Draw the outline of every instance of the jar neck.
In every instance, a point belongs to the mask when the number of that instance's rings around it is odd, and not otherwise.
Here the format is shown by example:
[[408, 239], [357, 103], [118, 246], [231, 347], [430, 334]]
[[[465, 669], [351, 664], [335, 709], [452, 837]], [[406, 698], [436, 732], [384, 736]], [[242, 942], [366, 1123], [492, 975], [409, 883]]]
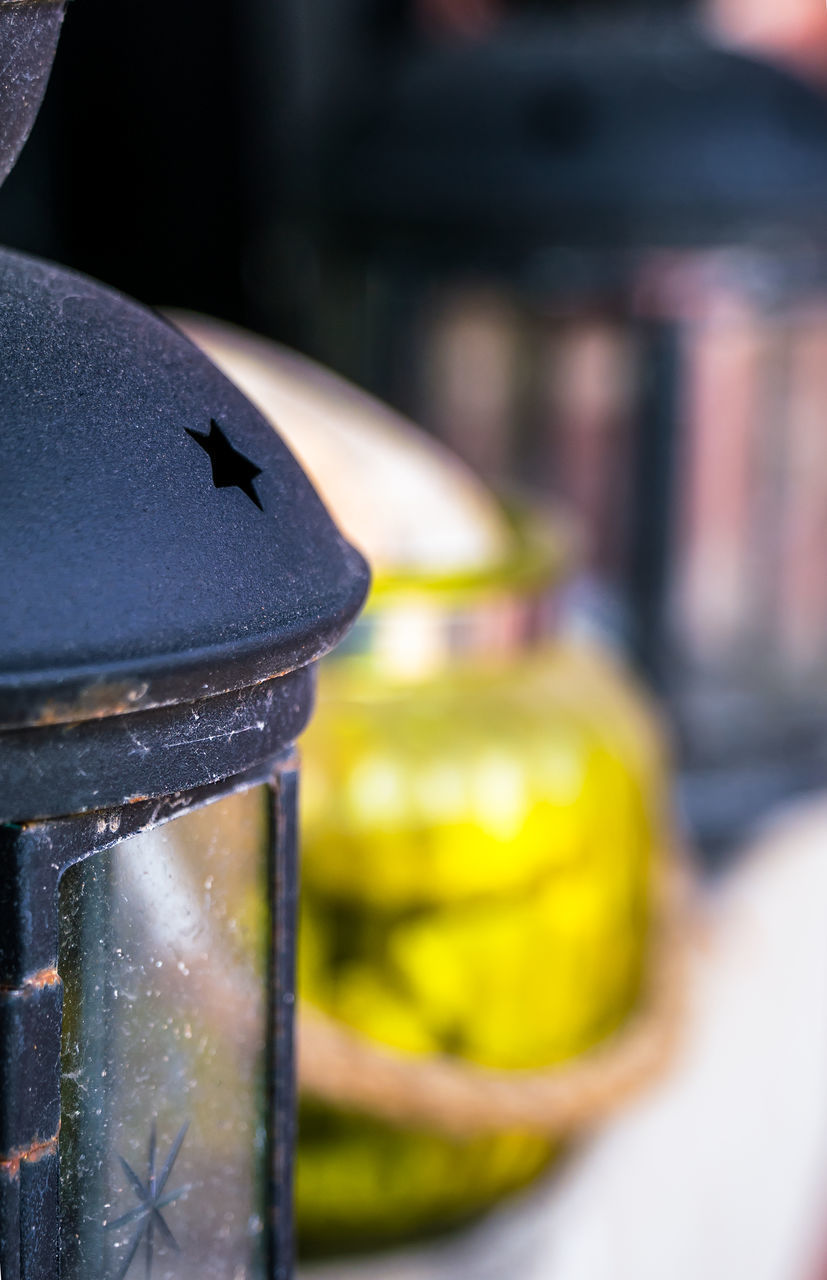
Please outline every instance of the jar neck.
[[503, 561], [454, 577], [407, 574], [381, 576], [375, 581], [366, 609], [345, 641], [340, 644], [329, 668], [349, 669], [374, 679], [402, 684], [415, 683], [437, 677], [440, 672], [456, 672], [466, 665], [503, 666], [548, 640], [557, 630], [575, 544], [573, 530], [559, 513], [539, 512], [525, 505], [507, 511], [513, 535], [511, 552]]
[[402, 683], [415, 683], [467, 664], [503, 664], [534, 649], [556, 632], [559, 614], [559, 590], [551, 588], [545, 591], [519, 592], [500, 591], [450, 602], [421, 592], [401, 593], [369, 605], [333, 661], [337, 667], [351, 664], [379, 677]]

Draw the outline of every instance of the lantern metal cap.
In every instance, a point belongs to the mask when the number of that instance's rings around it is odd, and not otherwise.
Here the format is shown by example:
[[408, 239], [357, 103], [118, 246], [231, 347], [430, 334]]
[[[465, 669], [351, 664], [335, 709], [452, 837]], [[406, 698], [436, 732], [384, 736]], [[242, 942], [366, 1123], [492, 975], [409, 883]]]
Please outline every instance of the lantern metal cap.
[[163, 318], [86, 278], [15, 253], [0, 250], [0, 512], [0, 729], [84, 721], [227, 694], [303, 667], [332, 647], [355, 616], [366, 594], [369, 576], [364, 559], [342, 538], [303, 471], [268, 422], [192, 343]]
[[0, 65], [0, 183], [7, 176], [30, 132], [45, 91], [62, 24], [65, 0], [0, 0], [0, 47], [2, 54]]

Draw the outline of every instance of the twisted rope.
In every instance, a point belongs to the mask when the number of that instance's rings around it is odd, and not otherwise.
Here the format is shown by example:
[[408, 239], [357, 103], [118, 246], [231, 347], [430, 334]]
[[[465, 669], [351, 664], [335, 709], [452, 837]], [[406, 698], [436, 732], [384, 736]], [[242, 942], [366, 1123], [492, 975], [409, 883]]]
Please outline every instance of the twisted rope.
[[516, 1129], [564, 1138], [606, 1117], [624, 1101], [662, 1073], [672, 1059], [684, 1021], [689, 935], [692, 916], [688, 878], [681, 865], [664, 876], [656, 911], [650, 955], [650, 973], [642, 1003], [613, 1036], [569, 1062], [541, 1070], [494, 1070], [455, 1058], [416, 1056], [383, 1046], [304, 1003], [299, 1012], [299, 1080], [303, 1092], [339, 1107], [361, 1111], [399, 1125], [420, 1125], [456, 1136]]

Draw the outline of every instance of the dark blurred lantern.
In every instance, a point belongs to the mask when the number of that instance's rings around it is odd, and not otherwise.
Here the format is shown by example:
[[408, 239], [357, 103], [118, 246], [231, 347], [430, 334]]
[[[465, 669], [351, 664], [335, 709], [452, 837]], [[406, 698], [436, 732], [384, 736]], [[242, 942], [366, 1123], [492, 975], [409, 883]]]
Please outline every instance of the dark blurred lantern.
[[820, 418], [827, 364], [827, 100], [778, 69], [707, 45], [688, 25], [647, 22], [583, 26], [524, 20], [502, 25], [490, 40], [444, 44], [399, 60], [377, 90], [367, 87], [329, 129], [319, 159], [315, 203], [320, 280], [329, 326], [316, 334], [318, 352], [430, 424], [492, 482], [523, 482], [568, 500], [582, 518], [589, 548], [579, 599], [592, 620], [623, 636], [674, 706], [682, 739], [686, 802], [697, 835], [712, 850], [777, 799], [813, 783], [823, 775], [827, 596], [820, 568], [827, 550], [827, 444]]
[[[347, 629], [367, 590], [364, 560], [340, 536], [300, 467], [260, 414], [186, 339], [161, 318], [80, 275], [0, 250], [0, 419], [4, 446], [0, 493], [0, 923], [0, 1268], [4, 1280], [119, 1280], [140, 1273], [155, 1280], [288, 1276], [291, 1272], [292, 1053], [296, 768], [292, 744], [311, 712], [315, 660]], [[0, 4], [3, 53], [1, 163], [8, 168], [31, 122], [57, 37], [61, 4]]]
[[[343, 99], [367, 85], [378, 86], [413, 42], [490, 27], [495, 17], [533, 5], [527, 0], [250, 0], [174, 0], [164, 6], [162, 37], [156, 12], [143, 0], [85, 0], [68, 8], [58, 61], [35, 135], [8, 182], [0, 210], [0, 242], [72, 265], [147, 301], [195, 308], [269, 331], [298, 344], [312, 337], [303, 321], [303, 301], [314, 274], [304, 226], [289, 217], [294, 187], [304, 182], [304, 145], [328, 111], [337, 113]], [[579, 0], [550, 0], [538, 7], [573, 12], [585, 20], [594, 11]], [[671, 7], [679, 0], [651, 0]]]

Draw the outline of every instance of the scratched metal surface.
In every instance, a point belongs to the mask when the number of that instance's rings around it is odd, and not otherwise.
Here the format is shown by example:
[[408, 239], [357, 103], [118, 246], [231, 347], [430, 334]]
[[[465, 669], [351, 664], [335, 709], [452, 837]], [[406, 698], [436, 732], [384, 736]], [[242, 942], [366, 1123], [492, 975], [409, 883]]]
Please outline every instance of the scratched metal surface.
[[64, 0], [0, 0], [0, 183], [6, 178], [30, 132], [45, 91], [61, 28], [64, 11]]

